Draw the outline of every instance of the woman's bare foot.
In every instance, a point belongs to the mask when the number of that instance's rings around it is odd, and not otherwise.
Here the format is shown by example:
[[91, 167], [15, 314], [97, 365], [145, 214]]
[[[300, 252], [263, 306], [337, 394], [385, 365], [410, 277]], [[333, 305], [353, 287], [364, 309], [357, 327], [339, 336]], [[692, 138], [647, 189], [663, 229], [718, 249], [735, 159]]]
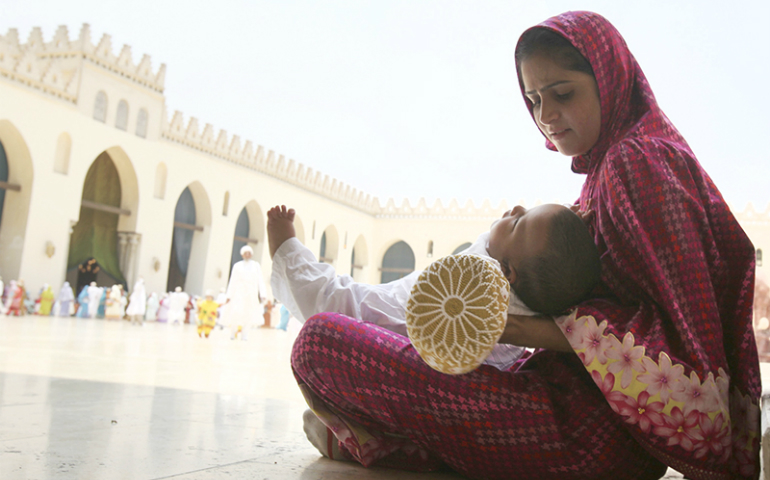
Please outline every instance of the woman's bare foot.
[[287, 240], [296, 236], [295, 229], [293, 225], [295, 214], [295, 209], [289, 209], [284, 205], [276, 206], [270, 209], [267, 214], [268, 219], [267, 224], [268, 241], [270, 257], [272, 258], [279, 247]]
[[340, 453], [337, 439], [331, 432], [311, 410], [307, 409], [303, 414], [303, 428], [308, 439], [313, 446], [324, 456], [333, 460], [346, 460]]

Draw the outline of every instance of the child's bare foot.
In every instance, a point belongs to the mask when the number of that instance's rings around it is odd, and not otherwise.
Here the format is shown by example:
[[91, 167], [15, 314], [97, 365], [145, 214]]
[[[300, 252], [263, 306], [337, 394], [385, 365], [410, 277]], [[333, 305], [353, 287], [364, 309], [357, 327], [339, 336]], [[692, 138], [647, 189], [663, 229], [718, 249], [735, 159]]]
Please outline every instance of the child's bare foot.
[[295, 229], [293, 225], [295, 214], [295, 209], [289, 209], [284, 205], [276, 206], [270, 209], [267, 214], [268, 219], [267, 226], [268, 240], [270, 257], [272, 258], [279, 247], [287, 240], [296, 236]]

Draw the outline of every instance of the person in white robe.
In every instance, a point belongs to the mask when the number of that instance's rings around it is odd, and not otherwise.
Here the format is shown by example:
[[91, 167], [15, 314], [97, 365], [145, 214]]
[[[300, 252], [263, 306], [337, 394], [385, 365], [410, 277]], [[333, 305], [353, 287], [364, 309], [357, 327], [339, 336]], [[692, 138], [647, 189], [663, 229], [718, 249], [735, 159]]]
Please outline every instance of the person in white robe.
[[90, 318], [96, 318], [97, 313], [102, 296], [103, 292], [103, 289], [97, 286], [95, 282], [91, 282], [87, 290], [88, 294], [88, 314]]
[[130, 296], [130, 302], [126, 310], [126, 313], [131, 320], [132, 324], [136, 323], [141, 326], [146, 312], [147, 304], [147, 298], [143, 278], [139, 278], [135, 283]]
[[182, 291], [181, 287], [176, 287], [174, 292], [171, 293], [169, 297], [168, 318], [168, 323], [177, 323], [184, 324], [186, 314], [185, 309], [186, 308], [190, 298], [188, 294]]
[[121, 307], [122, 293], [119, 285], [113, 285], [110, 290], [107, 291], [107, 296], [105, 304], [105, 318], [111, 320], [121, 319], [122, 308]]
[[258, 322], [263, 313], [262, 302], [267, 295], [260, 265], [253, 258], [253, 249], [247, 245], [239, 250], [243, 260], [234, 264], [232, 270], [227, 291], [227, 303], [222, 315], [224, 318], [223, 323], [230, 326], [232, 339], [236, 338], [239, 332], [242, 340], [247, 340], [249, 330]]
[[148, 321], [156, 321], [158, 312], [160, 305], [158, 296], [156, 292], [152, 292], [147, 299], [146, 304], [146, 310], [144, 319]]
[[57, 307], [55, 310], [55, 314], [61, 317], [68, 317], [72, 315], [72, 311], [74, 304], [74, 293], [68, 281], [65, 281], [61, 288], [57, 301]]

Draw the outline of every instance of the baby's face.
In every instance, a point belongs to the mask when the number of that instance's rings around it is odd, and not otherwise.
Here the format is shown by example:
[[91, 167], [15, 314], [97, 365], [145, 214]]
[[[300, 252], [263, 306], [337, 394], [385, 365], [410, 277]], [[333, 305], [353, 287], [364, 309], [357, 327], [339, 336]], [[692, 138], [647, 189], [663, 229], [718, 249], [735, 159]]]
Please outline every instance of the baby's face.
[[545, 246], [553, 215], [568, 207], [555, 204], [548, 204], [535, 207], [529, 210], [521, 206], [517, 206], [504, 214], [502, 218], [494, 223], [491, 228], [488, 250], [491, 257], [498, 261], [509, 283], [514, 284], [517, 277], [517, 268], [524, 259], [531, 257], [540, 253]]

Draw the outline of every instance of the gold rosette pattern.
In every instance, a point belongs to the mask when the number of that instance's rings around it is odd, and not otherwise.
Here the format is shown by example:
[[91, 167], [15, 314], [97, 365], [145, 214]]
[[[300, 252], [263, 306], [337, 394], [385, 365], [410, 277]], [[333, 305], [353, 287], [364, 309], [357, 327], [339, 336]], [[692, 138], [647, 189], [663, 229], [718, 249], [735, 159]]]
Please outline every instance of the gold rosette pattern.
[[497, 264], [480, 256], [463, 254], [444, 257], [432, 263], [419, 277], [411, 292], [406, 311], [406, 320], [408, 336], [423, 360], [435, 370], [449, 374], [462, 374], [474, 370], [487, 358], [502, 334], [506, 324], [509, 296], [509, 284]]

